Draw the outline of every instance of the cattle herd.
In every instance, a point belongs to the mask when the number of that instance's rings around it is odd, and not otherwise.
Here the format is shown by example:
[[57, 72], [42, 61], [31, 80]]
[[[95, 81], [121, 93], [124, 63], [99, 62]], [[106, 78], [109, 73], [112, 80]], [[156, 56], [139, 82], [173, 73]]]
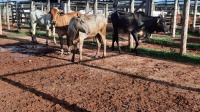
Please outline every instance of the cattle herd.
[[[55, 38], [55, 32], [59, 37], [61, 49], [61, 56], [63, 53], [63, 36], [67, 36], [67, 41], [68, 51], [70, 52], [72, 47], [73, 49], [73, 53], [71, 61], [75, 62], [74, 61], [76, 51], [79, 50], [79, 63], [81, 63], [82, 59], [82, 51], [83, 43], [84, 39], [89, 38], [95, 38], [97, 43], [97, 47], [98, 47], [95, 57], [98, 57], [101, 45], [102, 42], [104, 46], [103, 57], [107, 56], [106, 55], [106, 36], [107, 18], [104, 17], [104, 15], [98, 14], [83, 14], [79, 11], [69, 12], [71, 13], [63, 14], [58, 8], [54, 7], [48, 12], [44, 12], [39, 10], [32, 11], [30, 14], [30, 23], [32, 34], [32, 41], [33, 43], [37, 43], [37, 39], [35, 38], [36, 26], [37, 25], [43, 26], [46, 27], [46, 44], [48, 44], [48, 37], [50, 37], [52, 31], [53, 33], [54, 39], [54, 43], [56, 43]], [[112, 45], [112, 50], [114, 50], [114, 42], [116, 42], [118, 47], [119, 53], [121, 50], [120, 51], [118, 32], [120, 29], [132, 35], [135, 41], [136, 45], [134, 50], [137, 55], [137, 50], [136, 50], [139, 44], [139, 39], [140, 37], [144, 37], [144, 34], [150, 34], [156, 31], [157, 32], [167, 32], [168, 30], [165, 20], [165, 15], [160, 15], [157, 17], [152, 17], [147, 15], [143, 12], [137, 12], [133, 13], [129, 12], [124, 12], [116, 11], [111, 14], [111, 21], [113, 26]]]

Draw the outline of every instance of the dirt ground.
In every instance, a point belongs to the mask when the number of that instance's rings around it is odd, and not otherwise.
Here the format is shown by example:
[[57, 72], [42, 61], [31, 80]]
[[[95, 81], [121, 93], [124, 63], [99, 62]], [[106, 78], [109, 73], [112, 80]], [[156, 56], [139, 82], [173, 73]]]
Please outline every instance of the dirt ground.
[[[5, 38], [4, 36], [0, 36], [0, 89], [0, 112], [11, 112], [15, 111], [20, 112], [24, 111], [45, 112], [61, 112], [74, 111], [78, 112], [82, 111], [103, 112], [145, 112], [149, 111], [166, 112], [200, 112], [200, 66], [187, 63], [180, 63], [167, 60], [156, 59], [146, 56], [137, 56], [132, 53], [124, 52], [120, 54], [116, 51], [111, 51], [111, 49], [107, 48], [107, 58], [93, 58], [97, 49], [90, 46], [84, 45], [83, 54], [83, 62], [81, 65], [70, 61], [72, 55], [60, 55], [59, 44], [53, 45], [52, 40], [48, 47], [45, 46], [45, 40], [41, 38], [37, 38], [40, 44], [39, 44], [34, 47], [29, 36], [23, 37], [17, 37]], [[141, 42], [140, 46], [145, 46], [150, 48], [170, 50], [169, 48], [158, 45], [145, 43]], [[200, 54], [200, 51], [188, 51], [196, 54]], [[76, 55], [76, 63], [78, 60], [78, 55]], [[108, 40], [109, 45], [112, 40]]]

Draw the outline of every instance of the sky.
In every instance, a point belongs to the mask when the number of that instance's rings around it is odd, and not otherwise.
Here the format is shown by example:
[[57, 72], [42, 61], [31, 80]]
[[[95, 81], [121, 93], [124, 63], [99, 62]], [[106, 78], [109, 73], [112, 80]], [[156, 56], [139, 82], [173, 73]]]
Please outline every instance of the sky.
[[[164, 0], [154, 0], [154, 2], [162, 1], [166, 1]], [[24, 0], [9, 0], [12, 1], [26, 1]], [[4, 2], [8, 0], [3, 0]], [[0, 0], [1, 3], [3, 1], [1, 0]], [[171, 1], [173, 0], [170, 0]], [[168, 1], [169, 1], [169, 0], [168, 0]]]
[[[166, 1], [164, 0], [154, 0], [154, 2], [164, 3]], [[28, 1], [26, 0], [9, 0], [12, 1]], [[194, 0], [190, 0], [192, 5], [193, 3], [194, 5]], [[175, 1], [173, 0], [165, 0], [169, 2], [167, 3], [170, 3], [169, 1]], [[5, 2], [8, 0], [0, 0], [0, 2], [4, 1]], [[142, 0], [134, 0], [137, 1], [144, 1]], [[125, 1], [123, 0], [118, 0], [121, 1]], [[183, 0], [178, 0], [181, 1], [185, 1]], [[200, 0], [199, 3], [200, 5]], [[81, 1], [83, 0], [79, 0]], [[182, 4], [181, 2], [180, 4]], [[55, 1], [56, 1], [57, 0], [55, 0]], [[172, 3], [174, 2], [171, 2]]]
[[[9, 0], [12, 1], [26, 1], [24, 0]], [[5, 2], [8, 0], [0, 0], [0, 2], [4, 1]]]

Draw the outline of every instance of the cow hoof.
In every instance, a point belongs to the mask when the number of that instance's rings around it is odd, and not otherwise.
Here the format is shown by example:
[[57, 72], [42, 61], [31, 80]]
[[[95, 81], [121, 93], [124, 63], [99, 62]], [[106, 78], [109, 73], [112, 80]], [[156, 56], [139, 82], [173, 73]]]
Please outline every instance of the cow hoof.
[[102, 56], [102, 58], [106, 58], [106, 56]]
[[96, 55], [94, 56], [92, 57], [94, 58], [99, 58], [101, 56]]

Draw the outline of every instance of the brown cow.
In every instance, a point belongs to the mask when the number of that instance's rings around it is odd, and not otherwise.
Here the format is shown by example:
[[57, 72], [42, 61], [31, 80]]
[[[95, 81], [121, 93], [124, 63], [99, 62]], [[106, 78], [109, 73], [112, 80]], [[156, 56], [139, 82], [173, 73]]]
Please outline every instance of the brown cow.
[[[182, 26], [183, 25], [183, 19], [184, 19], [184, 17], [183, 14], [178, 14], [176, 15], [176, 23], [178, 26]], [[188, 20], [188, 28], [191, 26], [192, 23], [192, 17], [191, 16], [189, 16], [189, 20]], [[171, 31], [171, 26], [172, 24], [170, 25], [170, 31]], [[172, 15], [172, 18], [173, 18], [173, 15]], [[174, 23], [172, 22], [172, 23]]]
[[[96, 14], [92, 15], [78, 15], [72, 18], [70, 22], [69, 27], [67, 32], [68, 36], [68, 40], [67, 41], [69, 47], [72, 43], [73, 44], [75, 49], [76, 49], [78, 41], [79, 43], [79, 55], [80, 53], [79, 59], [79, 63], [83, 62], [82, 61], [82, 51], [83, 43], [84, 39], [89, 38], [96, 38], [98, 48], [96, 53], [95, 57], [98, 57], [99, 56], [100, 46], [101, 48], [101, 43], [99, 42], [103, 41], [104, 48], [103, 57], [107, 56], [106, 55], [106, 34], [107, 18], [100, 14]], [[74, 62], [75, 56], [75, 50], [73, 50], [72, 62]]]
[[53, 7], [50, 11], [50, 12], [52, 15], [52, 23], [54, 24], [55, 28], [56, 31], [55, 31], [58, 35], [60, 40], [61, 50], [61, 56], [63, 53], [63, 36], [66, 35], [67, 37], [67, 31], [69, 23], [69, 21], [70, 21], [72, 17], [76, 16], [78, 14], [82, 14], [78, 11], [77, 11], [65, 14], [60, 14], [60, 12], [58, 8], [57, 7]]

